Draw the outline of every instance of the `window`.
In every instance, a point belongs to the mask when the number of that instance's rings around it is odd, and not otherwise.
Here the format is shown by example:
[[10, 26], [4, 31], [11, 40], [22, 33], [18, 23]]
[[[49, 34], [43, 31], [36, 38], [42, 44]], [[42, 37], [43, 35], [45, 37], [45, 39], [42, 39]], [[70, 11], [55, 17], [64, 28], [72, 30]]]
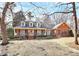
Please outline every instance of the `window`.
[[27, 27], [28, 26], [26, 22], [25, 26]]
[[32, 26], [32, 23], [29, 24]]
[[33, 27], [33, 23], [31, 21], [30, 23], [30, 27]]
[[25, 26], [25, 22], [23, 21], [21, 21], [21, 26]]

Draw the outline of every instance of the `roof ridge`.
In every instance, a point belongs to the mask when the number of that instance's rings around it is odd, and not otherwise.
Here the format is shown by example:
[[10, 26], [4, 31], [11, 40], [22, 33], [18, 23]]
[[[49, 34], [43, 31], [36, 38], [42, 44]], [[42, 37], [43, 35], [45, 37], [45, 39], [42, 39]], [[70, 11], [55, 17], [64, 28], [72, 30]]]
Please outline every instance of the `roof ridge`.
[[55, 29], [64, 23], [67, 24], [66, 22], [62, 22], [58, 24], [53, 27], [53, 29]]

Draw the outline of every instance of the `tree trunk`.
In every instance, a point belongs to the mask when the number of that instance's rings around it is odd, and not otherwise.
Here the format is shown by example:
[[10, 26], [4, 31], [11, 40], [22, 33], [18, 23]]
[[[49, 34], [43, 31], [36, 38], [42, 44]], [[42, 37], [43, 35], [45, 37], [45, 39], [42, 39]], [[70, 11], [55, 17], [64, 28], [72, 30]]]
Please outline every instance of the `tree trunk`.
[[77, 35], [77, 18], [76, 13], [75, 2], [72, 2], [73, 8], [73, 13], [75, 24], [75, 34], [74, 32], [75, 44], [79, 45], [78, 44], [78, 40]]
[[5, 17], [9, 4], [9, 2], [6, 2], [6, 3], [3, 10], [1, 20], [1, 27], [2, 39], [2, 45], [6, 45], [8, 42], [7, 38], [8, 38], [6, 26], [5, 21]]

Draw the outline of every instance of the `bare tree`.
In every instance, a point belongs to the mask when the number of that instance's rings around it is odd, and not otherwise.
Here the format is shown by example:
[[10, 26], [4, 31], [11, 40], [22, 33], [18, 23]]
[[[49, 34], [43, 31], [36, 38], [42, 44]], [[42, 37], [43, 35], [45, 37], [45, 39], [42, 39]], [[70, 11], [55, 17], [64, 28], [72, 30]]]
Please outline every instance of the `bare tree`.
[[77, 34], [77, 20], [76, 9], [75, 2], [69, 2], [71, 3], [60, 4], [60, 6], [63, 5], [67, 5], [71, 4], [72, 5], [71, 9], [72, 7], [72, 11], [59, 12], [53, 12], [56, 13], [61, 13], [65, 14], [72, 13], [73, 15], [75, 27], [74, 33], [75, 43], [76, 44], [78, 45], [78, 41]]
[[54, 25], [56, 25], [60, 23], [61, 22], [67, 22], [70, 16], [67, 14], [55, 13], [57, 14], [52, 15], [51, 17]]
[[13, 2], [6, 2], [2, 12], [1, 23], [1, 27], [2, 39], [2, 45], [4, 45], [8, 44], [8, 39], [6, 26], [5, 21], [6, 13], [9, 7], [9, 5], [13, 4]]
[[72, 2], [73, 8], [73, 14], [75, 26], [75, 31], [74, 35], [75, 39], [75, 44], [78, 44], [77, 33], [77, 20], [76, 11], [75, 2]]

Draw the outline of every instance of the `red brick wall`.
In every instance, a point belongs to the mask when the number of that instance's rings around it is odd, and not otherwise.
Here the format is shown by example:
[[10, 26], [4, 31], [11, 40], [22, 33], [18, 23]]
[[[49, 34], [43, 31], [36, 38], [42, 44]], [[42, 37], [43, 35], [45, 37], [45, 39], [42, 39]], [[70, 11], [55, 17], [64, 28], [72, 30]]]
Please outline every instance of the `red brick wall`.
[[55, 37], [59, 37], [68, 36], [69, 35], [68, 30], [69, 32], [69, 26], [66, 24], [64, 23], [57, 28], [53, 30], [52, 31], [52, 35], [57, 36]]

